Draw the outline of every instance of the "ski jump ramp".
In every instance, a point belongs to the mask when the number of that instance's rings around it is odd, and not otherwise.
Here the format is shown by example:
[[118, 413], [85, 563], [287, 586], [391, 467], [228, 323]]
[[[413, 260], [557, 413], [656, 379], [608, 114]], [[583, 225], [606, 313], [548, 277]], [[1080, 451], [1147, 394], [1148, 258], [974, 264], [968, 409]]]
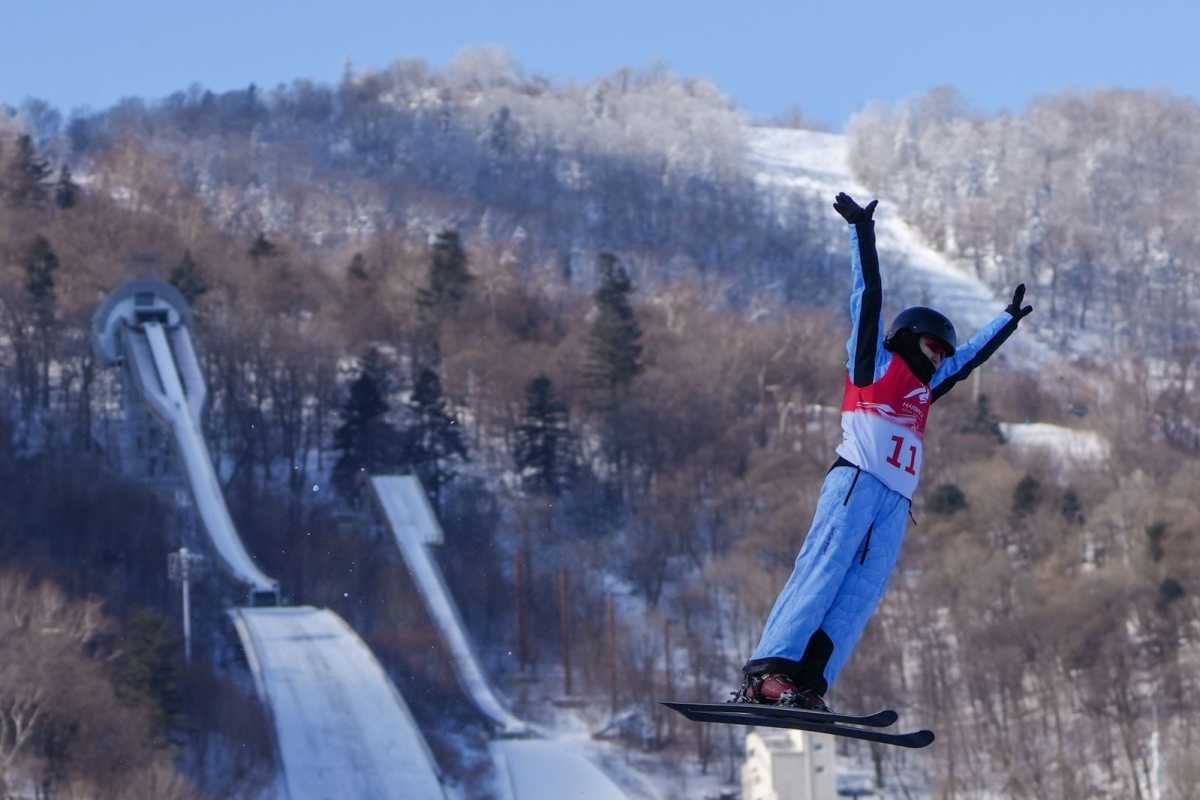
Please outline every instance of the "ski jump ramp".
[[256, 605], [275, 605], [279, 598], [278, 582], [262, 573], [245, 550], [228, 511], [201, 429], [201, 415], [206, 398], [206, 389], [190, 336], [190, 309], [174, 287], [155, 281], [133, 281], [111, 294], [98, 310], [93, 320], [93, 343], [100, 361], [107, 366], [124, 366], [133, 388], [155, 417], [171, 432], [176, 452], [207, 535], [226, 571], [249, 590], [249, 601]]
[[443, 542], [443, 534], [419, 481], [414, 476], [376, 476], [371, 478], [372, 490], [411, 574], [454, 660], [454, 667], [465, 692], [476, 704], [481, 712], [506, 736], [524, 736], [532, 732], [528, 724], [516, 718], [501, 702], [492, 689], [465, 633], [465, 627], [440, 570], [434, 562], [425, 545]]
[[[291, 800], [389, 799], [446, 800], [434, 759], [405, 702], [364, 642], [332, 611], [307, 607], [249, 607], [230, 610], [260, 697], [268, 703], [273, 718], [283, 775], [279, 793]], [[199, 423], [207, 393], [190, 336], [190, 309], [175, 288], [157, 281], [133, 281], [112, 293], [93, 318], [93, 344], [101, 364], [125, 368], [130, 403], [142, 400], [169, 432], [205, 531], [224, 570], [248, 590], [247, 601], [253, 606], [278, 606], [279, 584], [260, 570], [243, 547], [225, 502]]]
[[626, 795], [584, 752], [580, 743], [559, 740], [514, 716], [497, 697], [469, 642], [461, 616], [440, 571], [427, 546], [444, 542], [444, 535], [418, 479], [413, 476], [375, 476], [371, 478], [372, 493], [413, 578], [453, 658], [453, 665], [465, 693], [494, 725], [500, 736], [491, 747], [501, 797], [507, 800], [522, 800], [570, 798], [577, 800], [626, 800]]
[[328, 610], [306, 607], [233, 609], [231, 613], [260, 695], [269, 701], [274, 719], [288, 797], [318, 800], [370, 799], [445, 800], [440, 778], [431, 765], [435, 762], [406, 704], [370, 650], [339, 616]]

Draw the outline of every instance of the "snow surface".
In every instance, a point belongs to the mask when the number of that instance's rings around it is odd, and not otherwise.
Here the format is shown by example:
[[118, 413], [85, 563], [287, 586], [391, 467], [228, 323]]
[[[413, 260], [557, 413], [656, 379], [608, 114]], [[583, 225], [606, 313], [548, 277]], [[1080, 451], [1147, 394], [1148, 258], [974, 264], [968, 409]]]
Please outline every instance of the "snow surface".
[[409, 800], [446, 800], [432, 755], [406, 704], [366, 645], [336, 613], [326, 609], [294, 607], [290, 608], [244, 608], [231, 611], [260, 694], [268, 701], [273, 716], [288, 796], [292, 800], [340, 800], [344, 798], [405, 798]]
[[1073, 429], [1047, 423], [1000, 423], [1001, 431], [1012, 447], [1025, 452], [1039, 452], [1047, 454], [1055, 465], [1061, 468], [1070, 466], [1101, 463], [1108, 458], [1111, 444], [1101, 435], [1093, 431]]
[[[885, 289], [885, 302], [898, 309], [910, 305], [930, 305], [943, 311], [954, 321], [962, 342], [997, 316], [1009, 303], [1012, 295], [999, 297], [984, 283], [923, 242], [918, 232], [900, 218], [895, 206], [883, 197], [875, 214], [877, 246]], [[831, 207], [837, 192], [848, 192], [864, 205], [876, 195], [854, 178], [848, 159], [848, 140], [844, 135], [792, 129], [751, 128], [748, 133], [751, 159], [760, 184], [778, 191], [786, 209], [791, 200], [823, 201], [831, 220], [831, 247], [846, 249], [848, 270], [848, 242], [844, 226]], [[1023, 328], [1020, 335], [1012, 337], [996, 357], [1033, 359], [1042, 364], [1051, 358], [1050, 351]]]
[[504, 800], [530, 800], [535, 797], [550, 800], [625, 800], [625, 793], [595, 765], [586, 758], [557, 741], [541, 739], [507, 739], [494, 742], [492, 748]]

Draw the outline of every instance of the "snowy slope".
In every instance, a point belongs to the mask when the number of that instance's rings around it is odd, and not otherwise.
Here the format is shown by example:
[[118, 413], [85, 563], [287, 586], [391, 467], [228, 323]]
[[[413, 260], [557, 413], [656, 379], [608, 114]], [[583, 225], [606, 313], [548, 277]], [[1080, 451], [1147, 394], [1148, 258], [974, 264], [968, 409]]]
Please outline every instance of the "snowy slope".
[[[983, 283], [922, 242], [919, 234], [899, 217], [898, 209], [883, 196], [875, 215], [877, 242], [884, 282], [885, 308], [896, 310], [909, 305], [929, 305], [944, 311], [955, 323], [962, 341], [1003, 311], [1012, 296], [999, 296]], [[818, 202], [829, 211], [831, 247], [849, 251], [845, 225], [831, 207], [837, 192], [846, 191], [864, 205], [875, 195], [853, 177], [848, 161], [848, 141], [843, 135], [791, 129], [753, 128], [749, 131], [750, 152], [759, 183], [777, 192], [788, 202]], [[1033, 358], [1040, 363], [1050, 358], [1049, 350], [1029, 335], [1029, 326], [1022, 326], [1021, 334], [1013, 337], [1000, 352], [997, 357]]]
[[363, 641], [332, 611], [307, 607], [286, 608], [244, 608], [231, 611], [259, 691], [269, 705], [274, 721], [289, 800], [340, 800], [347, 798], [446, 800], [434, 760], [403, 699]]

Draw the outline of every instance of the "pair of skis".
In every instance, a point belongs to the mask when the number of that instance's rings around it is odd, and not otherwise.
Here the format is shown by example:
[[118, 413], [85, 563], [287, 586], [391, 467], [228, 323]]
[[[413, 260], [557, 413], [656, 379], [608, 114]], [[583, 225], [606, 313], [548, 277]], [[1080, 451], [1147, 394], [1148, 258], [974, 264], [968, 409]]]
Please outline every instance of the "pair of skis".
[[854, 715], [806, 710], [760, 704], [732, 703], [700, 703], [664, 702], [662, 703], [693, 721], [797, 729], [910, 748], [924, 748], [936, 739], [932, 731], [926, 730], [897, 734], [876, 729], [889, 727], [898, 721], [898, 713], [889, 709], [866, 715]]

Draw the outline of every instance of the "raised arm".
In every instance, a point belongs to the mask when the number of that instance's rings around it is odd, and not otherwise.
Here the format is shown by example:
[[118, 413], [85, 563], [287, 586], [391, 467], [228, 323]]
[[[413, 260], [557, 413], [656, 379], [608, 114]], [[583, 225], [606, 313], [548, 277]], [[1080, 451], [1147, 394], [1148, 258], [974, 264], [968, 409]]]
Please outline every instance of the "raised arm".
[[973, 336], [967, 344], [957, 350], [954, 356], [944, 361], [931, 380], [932, 401], [936, 402], [958, 383], [968, 377], [973, 370], [989, 359], [1011, 334], [1016, 331], [1020, 320], [1032, 312], [1034, 307], [1021, 305], [1025, 291], [1025, 284], [1020, 284], [1015, 291], [1012, 301], [1000, 315]]
[[851, 381], [857, 386], [864, 387], [874, 383], [885, 355], [882, 345], [883, 335], [881, 326], [882, 286], [875, 240], [873, 213], [878, 201], [872, 201], [864, 210], [850, 196], [839, 192], [833, 207], [850, 225], [851, 254], [853, 281], [850, 309], [851, 317], [851, 333], [847, 346], [849, 358], [847, 365]]

